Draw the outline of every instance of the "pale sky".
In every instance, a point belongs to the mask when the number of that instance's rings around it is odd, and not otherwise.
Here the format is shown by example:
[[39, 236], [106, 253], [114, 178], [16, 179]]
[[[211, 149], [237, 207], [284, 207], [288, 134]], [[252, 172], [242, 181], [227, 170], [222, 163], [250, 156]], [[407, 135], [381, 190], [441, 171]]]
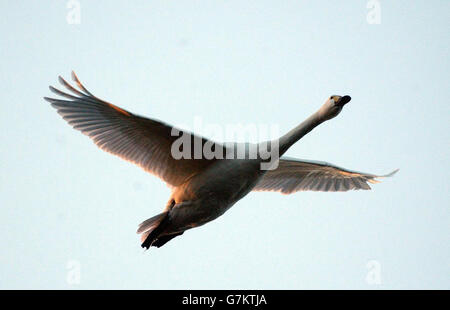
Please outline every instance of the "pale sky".
[[[0, 235], [0, 288], [55, 289], [434, 289], [450, 289], [449, 134], [449, 1], [380, 1], [380, 24], [368, 24], [367, 1], [133, 1], [80, 1], [80, 24], [67, 23], [67, 1], [1, 1], [0, 38], [2, 105], [0, 138], [4, 149], [0, 155]], [[134, 113], [192, 127], [196, 117], [211, 125], [246, 124], [276, 124], [283, 134], [308, 117], [332, 94], [351, 95], [353, 99], [338, 117], [318, 127], [288, 151], [288, 156], [329, 162], [350, 169], [383, 175], [399, 167], [399, 173], [366, 191], [339, 193], [301, 192], [287, 196], [276, 193], [250, 193], [219, 219], [184, 234], [159, 248], [142, 251], [136, 229], [140, 222], [162, 211], [171, 193], [162, 181], [133, 165], [98, 149], [88, 138], [67, 125], [42, 97], [51, 95], [47, 85], [57, 86], [58, 74], [69, 79], [73, 69], [92, 93]]]

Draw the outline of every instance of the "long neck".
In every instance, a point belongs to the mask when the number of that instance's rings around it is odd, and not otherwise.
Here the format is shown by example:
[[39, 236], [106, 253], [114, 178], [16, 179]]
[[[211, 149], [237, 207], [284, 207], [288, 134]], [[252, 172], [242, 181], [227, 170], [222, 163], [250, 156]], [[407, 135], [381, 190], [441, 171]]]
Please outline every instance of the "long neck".
[[319, 111], [313, 114], [300, 124], [279, 139], [279, 156], [283, 155], [290, 147], [308, 133], [313, 129], [324, 121], [319, 115]]

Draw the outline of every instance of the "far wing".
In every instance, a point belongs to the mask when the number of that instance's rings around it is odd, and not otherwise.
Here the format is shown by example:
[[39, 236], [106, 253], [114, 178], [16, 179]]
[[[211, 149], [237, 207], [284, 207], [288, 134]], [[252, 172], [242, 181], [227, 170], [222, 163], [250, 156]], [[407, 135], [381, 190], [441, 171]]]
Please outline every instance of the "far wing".
[[325, 162], [311, 161], [297, 159], [281, 158], [279, 161], [279, 165], [276, 169], [268, 171], [262, 178], [253, 190], [256, 191], [277, 191], [285, 194], [289, 194], [299, 191], [339, 191], [358, 190], [360, 189], [367, 190], [371, 189], [368, 183], [378, 183], [377, 178], [389, 177], [396, 173], [398, 169], [386, 175], [381, 176], [344, 169]]

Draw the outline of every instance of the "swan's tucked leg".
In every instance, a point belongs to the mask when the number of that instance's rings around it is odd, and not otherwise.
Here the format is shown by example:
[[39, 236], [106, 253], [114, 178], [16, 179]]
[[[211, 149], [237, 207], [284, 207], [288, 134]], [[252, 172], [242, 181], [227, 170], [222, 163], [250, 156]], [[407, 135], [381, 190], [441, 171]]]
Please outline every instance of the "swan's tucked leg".
[[152, 246], [158, 247], [158, 248], [162, 246], [172, 239], [178, 236], [183, 234], [184, 232], [185, 231], [178, 233], [176, 233], [168, 235], [159, 236], [151, 245]]
[[195, 218], [196, 212], [195, 204], [189, 201], [176, 204], [171, 200], [166, 207], [166, 211], [150, 218], [140, 224], [137, 233], [141, 233], [141, 247], [148, 249], [152, 246], [160, 247], [175, 237], [183, 234], [185, 230], [196, 226], [198, 226], [192, 223], [198, 221], [198, 218]]
[[203, 225], [204, 224], [215, 219], [223, 213], [223, 209], [219, 207], [214, 203], [210, 201], [196, 200], [194, 201], [185, 201], [174, 205], [167, 211], [157, 215], [143, 222], [138, 229], [138, 233], [142, 233], [141, 240], [142, 242], [141, 246], [147, 249], [151, 247], [151, 246], [160, 247], [172, 239], [183, 234], [186, 230]]
[[164, 212], [160, 214], [149, 219], [142, 223], [138, 230], [138, 233], [142, 233], [141, 240], [142, 242], [141, 247], [148, 249], [154, 243], [169, 224], [170, 223], [169, 212]]

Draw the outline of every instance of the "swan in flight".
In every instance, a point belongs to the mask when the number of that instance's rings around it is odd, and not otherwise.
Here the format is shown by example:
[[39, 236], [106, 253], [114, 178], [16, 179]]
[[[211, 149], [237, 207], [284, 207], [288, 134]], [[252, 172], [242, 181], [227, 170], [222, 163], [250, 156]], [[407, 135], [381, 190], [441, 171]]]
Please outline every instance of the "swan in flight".
[[[63, 92], [51, 86], [50, 91], [65, 99], [56, 99], [44, 97], [71, 126], [91, 138], [98, 147], [104, 150], [136, 164], [146, 171], [159, 177], [172, 189], [172, 194], [163, 212], [148, 219], [139, 225], [137, 233], [141, 235], [141, 246], [147, 249], [151, 246], [161, 247], [173, 238], [183, 234], [188, 229], [202, 225], [219, 217], [239, 200], [252, 191], [277, 191], [288, 195], [298, 191], [331, 191], [366, 190], [370, 189], [369, 183], [378, 183], [377, 178], [392, 176], [397, 170], [383, 176], [347, 170], [328, 163], [281, 157], [290, 147], [318, 125], [338, 115], [346, 104], [351, 100], [350, 96], [333, 95], [327, 99], [320, 109], [296, 127], [275, 141], [278, 150], [276, 159], [262, 156], [250, 157], [247, 146], [244, 158], [208, 158], [186, 157], [176, 158], [173, 154], [173, 146], [181, 134], [188, 134], [194, 142], [199, 140], [202, 147], [208, 145], [215, 151], [220, 150], [228, 152], [231, 147], [239, 144], [222, 144], [175, 128], [170, 125], [160, 121], [139, 116], [96, 97], [83, 86], [73, 71], [72, 78], [78, 90], [59, 76], [59, 81], [69, 92]], [[262, 169], [262, 163], [275, 162], [271, 169]]]

